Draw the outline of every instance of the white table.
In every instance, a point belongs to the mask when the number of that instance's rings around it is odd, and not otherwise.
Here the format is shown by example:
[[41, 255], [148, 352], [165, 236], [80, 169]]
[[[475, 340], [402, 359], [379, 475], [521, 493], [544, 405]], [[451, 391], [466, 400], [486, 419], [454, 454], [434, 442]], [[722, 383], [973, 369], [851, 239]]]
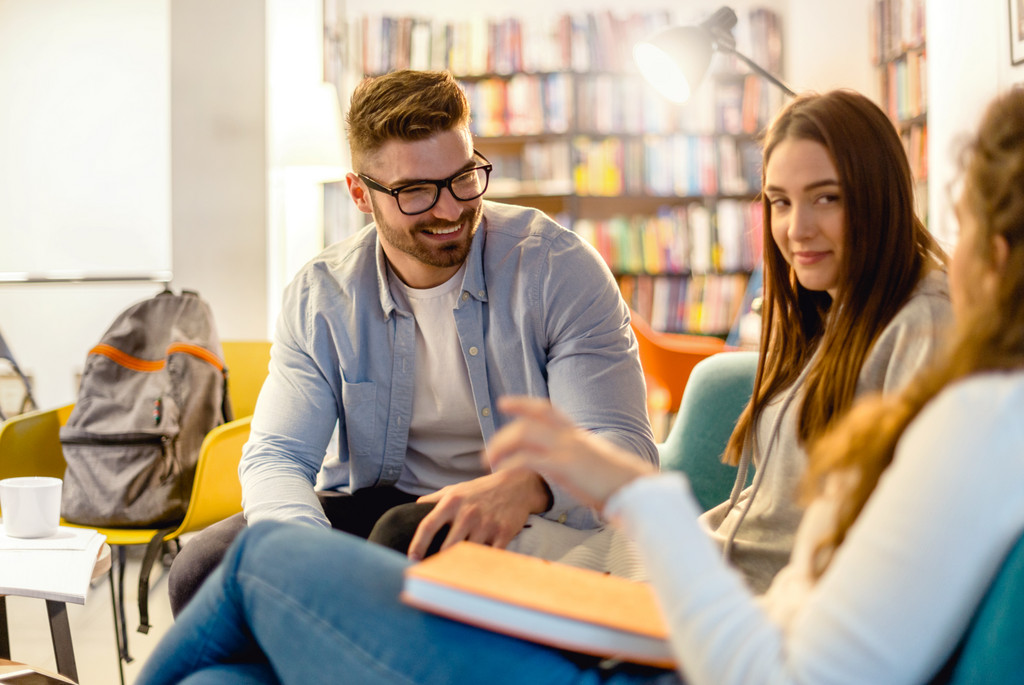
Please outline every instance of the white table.
[[[62, 601], [45, 599], [58, 673], [76, 682], [78, 678], [68, 617], [66, 603]], [[11, 656], [5, 597], [0, 594], [0, 659], [10, 660]], [[111, 549], [105, 542], [101, 548], [94, 567], [92, 576], [93, 580], [107, 573], [111, 565]]]

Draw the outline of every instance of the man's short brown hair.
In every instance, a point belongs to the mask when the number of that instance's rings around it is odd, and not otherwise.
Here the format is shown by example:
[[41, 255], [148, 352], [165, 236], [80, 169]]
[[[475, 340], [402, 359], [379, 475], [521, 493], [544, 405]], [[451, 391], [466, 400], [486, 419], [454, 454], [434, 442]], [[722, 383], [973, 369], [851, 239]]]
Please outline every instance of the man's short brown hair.
[[462, 89], [448, 71], [434, 71], [399, 70], [385, 75], [366, 78], [354, 90], [346, 120], [353, 167], [360, 172], [367, 155], [377, 150], [390, 140], [416, 141], [469, 124], [470, 114], [468, 101]]

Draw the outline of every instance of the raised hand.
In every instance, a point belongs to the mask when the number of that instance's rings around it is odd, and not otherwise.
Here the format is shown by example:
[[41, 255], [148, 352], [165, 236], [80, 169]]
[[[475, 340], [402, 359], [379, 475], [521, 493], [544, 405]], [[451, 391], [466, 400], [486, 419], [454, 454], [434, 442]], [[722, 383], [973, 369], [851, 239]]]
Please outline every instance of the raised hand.
[[612, 493], [635, 478], [655, 472], [656, 468], [601, 437], [579, 427], [544, 399], [525, 397], [504, 397], [499, 400], [498, 407], [504, 413], [518, 418], [503, 428], [491, 439], [484, 456], [494, 469], [525, 467], [562, 486], [584, 504], [601, 510]]

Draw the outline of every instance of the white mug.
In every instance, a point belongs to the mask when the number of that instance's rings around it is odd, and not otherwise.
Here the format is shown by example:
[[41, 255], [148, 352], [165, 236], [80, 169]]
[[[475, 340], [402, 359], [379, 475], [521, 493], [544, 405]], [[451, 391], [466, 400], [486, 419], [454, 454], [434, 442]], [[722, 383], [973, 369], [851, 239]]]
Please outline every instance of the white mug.
[[0, 480], [0, 506], [5, 532], [9, 537], [26, 538], [34, 538], [47, 537], [56, 533], [59, 527], [62, 479], [48, 477], [18, 477]]

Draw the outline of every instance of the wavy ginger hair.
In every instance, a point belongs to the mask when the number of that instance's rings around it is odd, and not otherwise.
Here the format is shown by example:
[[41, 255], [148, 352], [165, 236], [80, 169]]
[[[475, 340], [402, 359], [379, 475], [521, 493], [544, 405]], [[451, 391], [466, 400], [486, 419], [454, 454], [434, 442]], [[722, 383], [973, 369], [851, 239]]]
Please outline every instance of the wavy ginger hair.
[[765, 137], [762, 176], [775, 149], [785, 140], [809, 140], [824, 146], [837, 170], [845, 216], [838, 291], [835, 303], [827, 292], [810, 291], [801, 285], [773, 239], [771, 206], [764, 203], [764, 269], [765, 291], [759, 358], [751, 401], [740, 416], [722, 460], [737, 465], [762, 407], [795, 382], [820, 347], [820, 353], [809, 370], [798, 418], [798, 437], [804, 444], [822, 434], [853, 402], [861, 366], [877, 337], [905, 303], [926, 272], [946, 259], [915, 213], [912, 174], [898, 134], [884, 112], [869, 99], [853, 91], [839, 90], [821, 94], [805, 94], [793, 100], [772, 122]]
[[[814, 571], [820, 576], [863, 507], [885, 469], [891, 463], [897, 443], [906, 428], [926, 404], [947, 385], [975, 373], [1024, 369], [1024, 91], [1014, 90], [995, 100], [987, 109], [977, 136], [965, 151], [964, 204], [976, 222], [976, 229], [967, 248], [981, 267], [997, 274], [996, 296], [972, 298], [970, 311], [959, 311], [952, 341], [946, 352], [902, 392], [886, 398], [876, 397], [860, 403], [832, 430], [810, 446], [810, 466], [804, 477], [803, 490], [805, 501], [821, 493], [830, 473], [851, 473], [857, 476], [852, 490], [841, 504], [837, 529], [818, 545]], [[1007, 245], [1006, 262], [997, 265], [994, 246], [998, 236]], [[970, 289], [973, 284], [960, 282], [957, 287]]]

